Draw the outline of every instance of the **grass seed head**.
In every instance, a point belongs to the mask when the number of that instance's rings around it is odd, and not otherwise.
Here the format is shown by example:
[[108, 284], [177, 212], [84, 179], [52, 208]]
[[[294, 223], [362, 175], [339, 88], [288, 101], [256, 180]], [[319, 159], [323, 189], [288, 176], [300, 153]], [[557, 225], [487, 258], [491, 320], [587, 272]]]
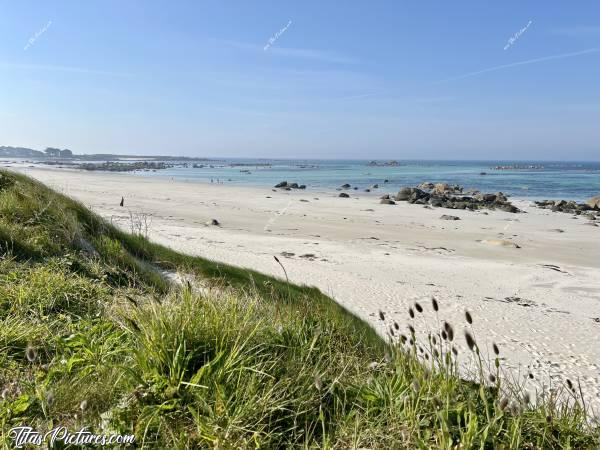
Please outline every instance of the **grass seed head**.
[[499, 355], [499, 349], [496, 343], [493, 343], [493, 352], [496, 354], [494, 355]]
[[472, 316], [468, 310], [466, 310], [465, 313], [465, 318], [468, 324], [471, 325], [473, 322]]
[[468, 346], [471, 351], [475, 351], [474, 350], [476, 346], [476, 343], [472, 335], [467, 331], [465, 331], [465, 336], [466, 342]]
[[28, 345], [25, 352], [25, 355], [28, 361], [31, 363], [35, 362], [35, 361], [37, 358], [37, 351], [33, 346], [29, 345]]
[[314, 379], [314, 385], [317, 390], [320, 391], [322, 390], [323, 386], [321, 378], [317, 375]]

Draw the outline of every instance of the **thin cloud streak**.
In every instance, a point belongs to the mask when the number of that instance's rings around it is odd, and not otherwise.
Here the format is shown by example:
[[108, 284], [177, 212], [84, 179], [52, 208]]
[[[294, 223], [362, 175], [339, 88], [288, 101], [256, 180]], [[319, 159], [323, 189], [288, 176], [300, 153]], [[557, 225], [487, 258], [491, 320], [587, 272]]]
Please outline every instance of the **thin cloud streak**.
[[438, 84], [462, 79], [477, 76], [482, 74], [519, 66], [533, 64], [546, 61], [578, 56], [598, 52], [600, 49], [592, 48], [581, 51], [548, 56], [529, 60], [496, 66], [473, 72], [470, 72], [465, 74], [434, 82], [431, 84]]

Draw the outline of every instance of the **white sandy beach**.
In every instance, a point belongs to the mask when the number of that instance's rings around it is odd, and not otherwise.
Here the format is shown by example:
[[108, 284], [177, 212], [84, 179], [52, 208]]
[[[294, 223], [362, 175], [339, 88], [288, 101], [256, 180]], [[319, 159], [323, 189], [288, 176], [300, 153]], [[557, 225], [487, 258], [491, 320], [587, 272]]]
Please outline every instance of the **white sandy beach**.
[[[530, 372], [535, 378], [526, 382], [532, 393], [543, 385], [560, 386], [566, 378], [580, 382], [588, 406], [600, 410], [600, 227], [590, 226], [586, 218], [529, 207], [529, 202], [514, 202], [528, 212], [524, 214], [429, 209], [401, 202], [393, 206], [379, 204], [378, 196], [388, 192], [380, 188], [377, 197], [350, 191], [351, 199], [339, 198], [337, 194], [311, 191], [275, 191], [271, 189], [169, 181], [163, 178], [39, 168], [18, 169], [54, 188], [83, 202], [98, 213], [129, 231], [130, 212], [151, 214], [150, 238], [176, 250], [282, 277], [282, 271], [272, 256], [278, 255], [292, 281], [316, 286], [385, 334], [391, 321], [397, 321], [404, 330], [409, 322], [407, 309], [418, 300], [426, 309], [416, 322], [421, 330], [436, 326], [430, 300], [433, 295], [440, 303], [440, 316], [456, 326], [460, 346], [465, 347], [462, 331], [465, 309], [473, 312], [475, 336], [482, 348], [496, 342], [513, 376], [523, 378]], [[460, 216], [460, 221], [439, 220], [442, 213]], [[499, 240], [512, 241], [521, 247], [494, 245]], [[384, 311], [389, 319], [386, 326], [378, 318], [378, 310]], [[206, 226], [214, 217], [222, 226]], [[122, 195], [125, 199], [124, 207], [118, 206]]]

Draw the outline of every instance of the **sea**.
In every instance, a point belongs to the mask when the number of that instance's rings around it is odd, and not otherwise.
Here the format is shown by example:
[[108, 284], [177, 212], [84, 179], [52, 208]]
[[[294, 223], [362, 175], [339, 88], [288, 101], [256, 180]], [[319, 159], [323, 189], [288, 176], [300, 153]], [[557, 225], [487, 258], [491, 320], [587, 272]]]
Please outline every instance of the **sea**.
[[413, 161], [318, 160], [267, 159], [218, 159], [203, 161], [168, 161], [173, 167], [155, 171], [136, 171], [134, 175], [148, 177], [157, 176], [181, 180], [265, 187], [271, 187], [282, 181], [307, 185], [307, 190], [335, 190], [345, 183], [362, 191], [378, 184], [380, 188], [372, 191], [391, 193], [405, 186], [415, 186], [423, 182], [443, 182], [491, 193], [502, 192], [513, 197], [530, 200], [557, 199], [584, 201], [595, 196], [600, 196], [600, 162], [501, 161]]

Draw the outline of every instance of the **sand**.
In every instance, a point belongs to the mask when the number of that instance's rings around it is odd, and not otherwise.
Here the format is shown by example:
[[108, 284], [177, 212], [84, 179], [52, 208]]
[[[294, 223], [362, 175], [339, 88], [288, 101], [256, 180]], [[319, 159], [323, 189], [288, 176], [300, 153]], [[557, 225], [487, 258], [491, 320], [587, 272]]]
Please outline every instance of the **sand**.
[[[334, 192], [298, 191], [275, 191], [271, 189], [172, 181], [167, 178], [40, 168], [20, 168], [21, 171], [78, 200], [122, 228], [130, 230], [132, 216], [148, 215], [149, 238], [176, 250], [282, 277], [282, 271], [272, 256], [278, 255], [292, 281], [317, 287], [376, 328], [383, 336], [395, 320], [404, 332], [410, 321], [406, 310], [418, 300], [425, 310], [414, 323], [420, 332], [437, 329], [438, 323], [430, 305], [433, 296], [440, 304], [439, 316], [454, 325], [464, 370], [470, 370], [463, 334], [465, 309], [472, 312], [474, 334], [484, 354], [491, 354], [492, 341], [499, 345], [506, 376], [522, 381], [530, 392], [563, 386], [566, 379], [579, 380], [588, 407], [600, 410], [600, 227], [586, 225], [588, 219], [531, 207], [530, 202], [513, 201], [528, 212], [522, 215], [496, 211], [476, 212], [426, 208], [401, 202], [396, 205], [380, 205], [377, 196], [387, 193], [383, 184], [374, 196], [348, 190], [352, 198], [339, 198]], [[458, 221], [440, 220], [442, 213], [460, 216]], [[379, 310], [386, 312], [386, 324], [378, 319]], [[216, 218], [221, 226], [205, 225]], [[124, 208], [118, 205], [124, 195]]]

